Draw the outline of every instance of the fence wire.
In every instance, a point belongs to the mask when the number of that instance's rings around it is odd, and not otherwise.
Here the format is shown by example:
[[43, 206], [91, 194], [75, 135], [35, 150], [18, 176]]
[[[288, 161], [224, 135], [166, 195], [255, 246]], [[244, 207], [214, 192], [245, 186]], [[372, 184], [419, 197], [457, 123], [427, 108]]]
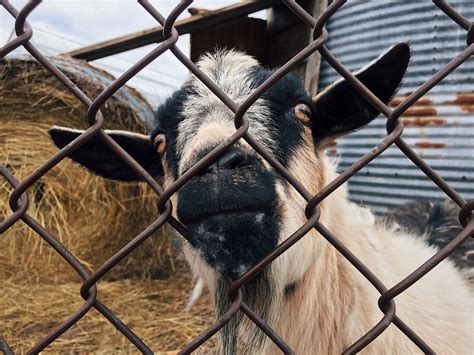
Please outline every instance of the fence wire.
[[[103, 276], [153, 233], [167, 222], [187, 240], [186, 228], [171, 215], [172, 207], [168, 199], [195, 175], [209, 166], [239, 140], [243, 139], [295, 188], [307, 202], [305, 213], [308, 221], [230, 286], [229, 296], [233, 303], [219, 319], [182, 349], [178, 354], [190, 354], [216, 333], [240, 311], [252, 320], [285, 354], [294, 354], [292, 350], [279, 335], [257, 316], [243, 301], [241, 289], [263, 269], [314, 228], [342, 254], [380, 293], [378, 306], [384, 315], [375, 326], [347, 349], [343, 354], [353, 354], [362, 350], [393, 323], [425, 353], [434, 354], [430, 346], [413, 331], [396, 315], [395, 298], [410, 287], [452, 253], [461, 243], [474, 234], [474, 200], [466, 201], [424, 161], [411, 149], [402, 136], [404, 126], [400, 117], [407, 109], [471, 56], [474, 52], [474, 25], [443, 0], [433, 0], [434, 4], [456, 23], [466, 31], [467, 47], [414, 92], [393, 109], [382, 102], [351, 74], [325, 46], [329, 35], [324, 26], [330, 18], [347, 0], [336, 0], [316, 19], [293, 0], [281, 0], [284, 4], [312, 29], [312, 39], [308, 45], [278, 70], [240, 104], [233, 101], [202, 72], [176, 45], [179, 36], [174, 26], [179, 15], [184, 12], [193, 1], [181, 0], [166, 18], [146, 0], [138, 0], [139, 4], [163, 27], [164, 40], [99, 94], [96, 98], [89, 98], [57, 68], [30, 42], [33, 32], [26, 20], [42, 0], [31, 0], [19, 11], [7, 0], [0, 0], [2, 6], [15, 20], [16, 37], [0, 49], [0, 59], [21, 45], [87, 107], [87, 117], [90, 127], [70, 144], [49, 158], [34, 172], [21, 182], [16, 179], [4, 165], [0, 165], [0, 174], [13, 188], [9, 201], [12, 214], [0, 224], [0, 234], [21, 220], [33, 230], [71, 266], [84, 281], [80, 291], [84, 302], [78, 310], [30, 349], [29, 353], [34, 354], [40, 352], [57, 339], [94, 307], [143, 353], [152, 354], [152, 350], [124, 323], [98, 299], [96, 284]], [[403, 153], [453, 201], [460, 207], [459, 220], [464, 229], [452, 241], [404, 279], [389, 289], [319, 221], [320, 213], [319, 204], [335, 190], [392, 145], [396, 145]], [[249, 122], [246, 113], [250, 106], [281, 78], [316, 51], [324, 59], [381, 113], [387, 118], [387, 135], [371, 150], [314, 196], [248, 132]], [[178, 60], [203, 83], [234, 113], [235, 133], [225, 142], [209, 153], [165, 190], [124, 150], [102, 129], [104, 119], [100, 109], [111, 96], [141, 70], [166, 51], [171, 51]], [[34, 183], [62, 160], [70, 155], [94, 136], [98, 137], [138, 174], [157, 194], [160, 217], [90, 275], [80, 263], [57, 239], [28, 214], [28, 191]], [[7, 354], [12, 353], [6, 342], [0, 340], [0, 350]]]

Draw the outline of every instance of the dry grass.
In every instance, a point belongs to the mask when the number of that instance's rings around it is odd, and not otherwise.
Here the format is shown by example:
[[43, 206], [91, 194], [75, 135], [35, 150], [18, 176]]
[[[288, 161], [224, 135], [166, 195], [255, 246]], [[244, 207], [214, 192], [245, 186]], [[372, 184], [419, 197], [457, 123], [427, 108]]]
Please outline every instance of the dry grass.
[[[156, 195], [144, 184], [119, 183], [96, 177], [66, 159], [35, 183], [29, 190], [30, 202], [28, 212], [82, 262], [92, 272], [157, 218]], [[203, 330], [210, 319], [209, 305], [203, 300], [188, 314], [182, 312], [192, 283], [186, 270], [173, 273], [175, 249], [165, 229], [153, 235], [113, 269], [99, 284], [99, 298], [156, 351], [176, 350]], [[83, 302], [79, 295], [80, 277], [41, 238], [20, 221], [0, 236], [0, 338], [4, 338], [17, 353], [23, 353], [55, 326], [74, 312]], [[86, 108], [39, 65], [33, 61], [11, 59], [0, 62], [0, 163], [5, 165], [20, 182], [58, 151], [49, 139], [47, 131], [53, 124], [86, 129]], [[95, 310], [91, 310], [82, 320], [47, 349], [51, 353], [137, 353], [136, 349]], [[141, 117], [152, 115], [152, 110], [139, 94], [125, 87], [108, 100], [102, 111], [106, 120], [105, 128], [126, 129], [141, 132], [146, 130]], [[76, 61], [57, 59], [55, 63], [65, 70], [68, 76], [90, 97], [95, 97], [112, 79], [108, 74]], [[12, 213], [7, 203], [12, 188], [0, 178], [0, 221]]]
[[[212, 319], [207, 297], [202, 297], [188, 313], [184, 311], [191, 285], [191, 280], [185, 270], [180, 271], [167, 280], [137, 280], [105, 281], [98, 284], [99, 299], [117, 315], [155, 352], [173, 351], [178, 350], [207, 327]], [[7, 283], [0, 294], [0, 312], [2, 319], [0, 326], [0, 334], [18, 354], [24, 353], [58, 324], [77, 310], [83, 301], [79, 295], [80, 283], [66, 283], [59, 286], [51, 285], [14, 285]], [[45, 349], [45, 353], [120, 354], [138, 353], [137, 349], [98, 312], [94, 308], [75, 325], [49, 347]], [[212, 338], [210, 343], [206, 343], [206, 348], [212, 347]]]
[[[35, 183], [29, 191], [30, 202], [28, 213], [56, 237], [90, 270], [94, 270], [158, 217], [155, 194], [144, 184], [118, 183], [97, 177], [66, 159]], [[0, 66], [0, 95], [2, 102], [0, 109], [0, 161], [21, 181], [54, 154], [57, 150], [50, 140], [47, 131], [53, 124], [85, 129], [86, 108], [54, 78], [33, 61], [10, 60]], [[0, 280], [32, 278], [36, 280], [57, 281], [69, 281], [76, 276], [54, 252], [31, 230], [20, 222], [1, 236], [0, 261]], [[157, 233], [114, 269], [108, 278], [119, 278], [135, 276], [155, 276], [172, 268], [172, 248], [166, 232]], [[109, 128], [144, 131], [145, 127], [140, 117], [144, 110], [151, 110], [146, 102], [133, 90], [125, 90], [108, 101], [103, 113]], [[72, 73], [68, 74], [80, 88], [93, 98], [105, 87], [107, 75], [84, 64], [80, 76]], [[11, 189], [5, 181], [0, 181], [0, 220], [11, 213], [8, 205], [8, 199]], [[140, 104], [141, 113], [133, 105]]]

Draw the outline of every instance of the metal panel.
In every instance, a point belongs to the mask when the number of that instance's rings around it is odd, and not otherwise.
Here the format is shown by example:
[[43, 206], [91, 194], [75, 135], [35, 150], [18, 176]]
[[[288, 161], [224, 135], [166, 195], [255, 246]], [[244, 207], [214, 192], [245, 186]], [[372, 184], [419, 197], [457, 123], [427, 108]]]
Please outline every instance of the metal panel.
[[[412, 57], [408, 71], [396, 98], [391, 103], [395, 105], [421, 85], [466, 47], [466, 33], [428, 0], [418, 1], [407, 1], [351, 2], [343, 6], [331, 19], [328, 25], [329, 39], [327, 46], [348, 69], [355, 70], [367, 64], [390, 46], [399, 42], [408, 41], [412, 49]], [[474, 199], [474, 58], [471, 58], [434, 88], [403, 115], [405, 126], [403, 137], [421, 156], [466, 199]], [[395, 147], [390, 148], [361, 171], [349, 181], [349, 193], [352, 200], [370, 206], [375, 212], [384, 212], [389, 208], [417, 198], [446, 198], [444, 194], [410, 161]], [[339, 159], [339, 170], [343, 171], [369, 150], [386, 135], [385, 117], [379, 117], [367, 127], [338, 140], [335, 146], [331, 146], [329, 152]], [[339, 78], [338, 74], [324, 61], [321, 66], [320, 90]], [[453, 0], [449, 3], [467, 18], [474, 19], [474, 7], [471, 1]]]

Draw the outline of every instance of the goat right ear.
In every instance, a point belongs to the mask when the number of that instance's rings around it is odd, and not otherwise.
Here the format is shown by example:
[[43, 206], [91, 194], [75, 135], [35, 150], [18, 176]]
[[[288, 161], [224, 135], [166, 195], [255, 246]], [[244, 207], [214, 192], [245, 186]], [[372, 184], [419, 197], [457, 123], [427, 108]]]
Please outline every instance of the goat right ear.
[[[104, 143], [99, 138], [95, 136], [68, 157], [72, 159], [97, 175], [110, 179], [124, 181], [134, 181], [141, 180], [140, 176], [120, 158]], [[159, 155], [154, 149], [149, 136], [131, 132], [123, 131], [108, 131], [104, 131], [116, 142], [148, 172], [152, 176], [162, 176], [163, 172]], [[83, 131], [54, 126], [49, 132], [53, 141], [60, 150], [85, 131]]]
[[[316, 141], [323, 141], [327, 138], [333, 138], [353, 131], [367, 124], [378, 116], [379, 111], [375, 108], [346, 80], [340, 80], [319, 94], [314, 100], [314, 118], [312, 122], [313, 135]], [[384, 103], [388, 103], [399, 85], [407, 69], [410, 57], [410, 49], [408, 43], [399, 43], [391, 48], [355, 75], [368, 89]]]

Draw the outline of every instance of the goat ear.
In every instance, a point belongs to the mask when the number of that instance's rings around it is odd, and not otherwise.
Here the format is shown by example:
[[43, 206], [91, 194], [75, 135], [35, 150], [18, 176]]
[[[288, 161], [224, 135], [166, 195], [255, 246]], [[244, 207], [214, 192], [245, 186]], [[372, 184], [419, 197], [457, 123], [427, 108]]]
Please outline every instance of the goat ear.
[[[378, 116], [379, 112], [359, 93], [345, 80], [339, 80], [320, 94], [314, 100], [314, 113], [312, 125], [314, 139], [319, 142], [326, 138], [338, 136], [357, 129], [367, 124]], [[355, 75], [372, 93], [385, 103], [389, 102], [401, 81], [406, 71], [410, 56], [410, 49], [407, 43], [399, 43], [388, 50], [372, 63], [359, 71]]]
[[[110, 179], [125, 181], [134, 181], [142, 179], [136, 173], [105, 144], [98, 137], [94, 137], [69, 156], [75, 161], [90, 170], [97, 175]], [[162, 176], [163, 174], [160, 158], [154, 149], [149, 136], [125, 131], [106, 131], [108, 135], [133, 157], [145, 170], [153, 176]], [[78, 137], [83, 131], [54, 126], [49, 132], [53, 141], [57, 147], [61, 149]]]

